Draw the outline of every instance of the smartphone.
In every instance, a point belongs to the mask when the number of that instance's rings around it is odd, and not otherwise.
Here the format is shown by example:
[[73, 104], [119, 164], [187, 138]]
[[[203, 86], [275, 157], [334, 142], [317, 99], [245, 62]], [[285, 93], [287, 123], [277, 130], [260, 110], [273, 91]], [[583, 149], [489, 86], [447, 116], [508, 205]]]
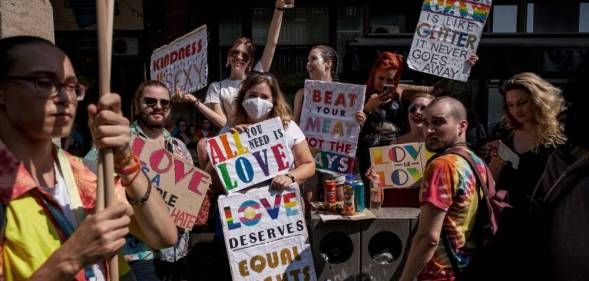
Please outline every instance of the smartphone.
[[393, 94], [395, 89], [395, 85], [391, 84], [385, 84], [383, 88], [383, 93], [386, 93]]

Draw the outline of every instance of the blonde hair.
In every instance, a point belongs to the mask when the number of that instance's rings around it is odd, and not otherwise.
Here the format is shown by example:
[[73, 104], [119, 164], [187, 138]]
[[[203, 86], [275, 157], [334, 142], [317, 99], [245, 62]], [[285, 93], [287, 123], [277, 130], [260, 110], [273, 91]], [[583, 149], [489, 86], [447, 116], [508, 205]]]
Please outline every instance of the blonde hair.
[[248, 123], [248, 116], [245, 110], [241, 104], [244, 100], [247, 91], [258, 84], [265, 83], [270, 87], [272, 93], [273, 107], [269, 114], [268, 119], [276, 117], [280, 117], [284, 127], [286, 128], [292, 119], [290, 107], [286, 102], [277, 80], [274, 75], [268, 72], [260, 72], [252, 71], [242, 83], [236, 101], [236, 108], [235, 117], [231, 123], [231, 126]]
[[[501, 89], [501, 93], [505, 98], [507, 91], [517, 89], [522, 90], [528, 93], [531, 99], [533, 111], [534, 135], [537, 140], [537, 144], [547, 147], [554, 147], [566, 143], [566, 137], [563, 132], [563, 129], [558, 118], [560, 113], [564, 111], [565, 107], [564, 99], [561, 95], [561, 90], [537, 75], [529, 72], [517, 74], [505, 82]], [[510, 113], [505, 102], [504, 105], [504, 121], [507, 129], [518, 129], [523, 125], [515, 119]]]

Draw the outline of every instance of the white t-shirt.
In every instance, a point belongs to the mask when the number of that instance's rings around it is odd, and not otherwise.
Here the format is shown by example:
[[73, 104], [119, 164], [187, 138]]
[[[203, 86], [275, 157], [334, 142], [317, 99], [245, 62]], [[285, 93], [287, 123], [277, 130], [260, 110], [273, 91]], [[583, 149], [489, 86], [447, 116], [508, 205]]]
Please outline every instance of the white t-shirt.
[[[54, 188], [42, 187], [46, 192], [53, 196], [62, 209], [66, 218], [71, 225], [77, 228], [78, 224], [72, 209], [71, 208], [71, 201], [66, 186], [65, 181], [63, 177], [59, 168], [54, 163], [54, 171], [56, 180], [56, 184]], [[94, 264], [91, 266], [95, 276], [88, 281], [105, 281], [105, 270], [103, 266], [98, 264]]]
[[[235, 114], [235, 101], [237, 97], [241, 84], [244, 80], [234, 80], [226, 79], [220, 81], [211, 83], [207, 91], [204, 103], [208, 105], [209, 104], [220, 104], [225, 115], [228, 118]], [[254, 71], [262, 71], [262, 67], [259, 61], [254, 67]]]

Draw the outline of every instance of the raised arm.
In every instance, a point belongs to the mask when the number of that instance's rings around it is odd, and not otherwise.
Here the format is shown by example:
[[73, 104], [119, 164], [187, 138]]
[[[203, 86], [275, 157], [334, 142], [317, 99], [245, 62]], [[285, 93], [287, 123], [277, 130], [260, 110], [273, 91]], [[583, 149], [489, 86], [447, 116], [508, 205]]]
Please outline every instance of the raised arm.
[[304, 93], [304, 89], [299, 89], [296, 94], [294, 100], [294, 107], [293, 118], [297, 125], [300, 125], [300, 121], [303, 103]]
[[284, 7], [285, 5], [284, 0], [276, 0], [275, 8], [273, 14], [273, 15], [268, 31], [266, 44], [263, 53], [260, 63], [263, 71], [269, 71], [271, 66], [276, 47], [278, 43], [283, 16], [284, 12]]
[[[190, 102], [204, 117], [212, 122], [216, 126], [220, 128], [224, 127], [227, 121], [227, 119], [221, 107], [221, 103], [210, 103], [206, 105], [193, 95], [192, 94], [188, 94], [179, 89], [176, 89], [176, 93], [174, 97], [174, 102]], [[211, 88], [207, 94], [208, 96], [211, 91], [215, 91]], [[210, 87], [215, 87], [212, 83]]]

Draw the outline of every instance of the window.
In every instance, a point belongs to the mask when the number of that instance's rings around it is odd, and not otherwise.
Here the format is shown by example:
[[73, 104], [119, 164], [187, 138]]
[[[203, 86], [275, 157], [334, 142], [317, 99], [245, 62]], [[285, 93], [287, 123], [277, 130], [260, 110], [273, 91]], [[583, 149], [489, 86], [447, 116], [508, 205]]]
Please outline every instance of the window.
[[233, 15], [229, 16], [224, 16], [219, 22], [219, 46], [231, 46], [236, 39], [242, 37], [242, 32], [241, 17], [238, 15]]
[[[279, 41], [279, 45], [304, 45], [325, 44], [329, 39], [329, 21], [327, 8], [319, 7], [304, 8], [293, 8], [288, 10], [284, 15]], [[255, 45], [265, 45], [267, 34], [268, 29], [274, 9], [262, 8], [254, 8], [252, 19], [252, 39]]]
[[580, 3], [579, 12], [579, 32], [589, 32], [589, 3]]
[[488, 105], [487, 110], [488, 114], [487, 119], [487, 126], [489, 135], [494, 135], [496, 126], [500, 121], [504, 113], [503, 97], [499, 91], [499, 82], [500, 81], [496, 80], [489, 81], [489, 86], [488, 90], [489, 94], [488, 99]]
[[[579, 5], [575, 3], [561, 3], [557, 4], [547, 3], [536, 3], [532, 4], [533, 9], [531, 21], [533, 22], [533, 33], [553, 33], [574, 32], [578, 32], [579, 28]], [[528, 24], [530, 20], [530, 13], [528, 13]], [[528, 10], [530, 10], [528, 5]]]
[[493, 24], [492, 33], [515, 33], [517, 30], [517, 5], [493, 5]]
[[336, 48], [338, 56], [338, 73], [343, 71], [343, 60], [346, 54], [346, 47], [349, 41], [351, 41], [363, 35], [363, 8], [359, 6], [349, 6], [345, 7], [337, 7], [337, 44]]

